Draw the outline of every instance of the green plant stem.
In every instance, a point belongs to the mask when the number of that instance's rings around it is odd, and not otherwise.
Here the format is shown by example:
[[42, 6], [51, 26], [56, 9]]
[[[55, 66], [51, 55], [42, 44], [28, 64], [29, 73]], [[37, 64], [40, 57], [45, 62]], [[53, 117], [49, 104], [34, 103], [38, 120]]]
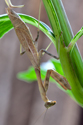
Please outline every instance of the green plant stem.
[[[72, 90], [71, 90], [75, 98], [80, 105], [83, 106], [83, 87], [82, 89], [83, 84], [83, 80], [82, 76], [83, 70], [83, 64], [82, 59], [78, 50], [76, 46], [73, 49], [71, 53], [69, 53], [64, 45], [65, 42], [65, 45], [68, 46], [71, 41], [72, 37], [73, 39], [73, 34], [71, 29], [66, 15], [64, 9], [62, 5], [61, 0], [43, 0], [44, 5], [47, 12], [48, 17], [51, 25], [52, 27], [53, 32], [56, 37], [56, 44], [58, 52], [60, 59], [60, 60], [64, 74], [65, 74], [65, 76], [70, 84], [72, 88]], [[60, 33], [62, 30], [62, 34], [60, 38]], [[51, 10], [51, 15], [50, 13]], [[64, 26], [63, 24], [64, 22]], [[63, 41], [64, 39], [64, 42]]]
[[[40, 21], [39, 28], [39, 29], [43, 31], [51, 40], [54, 44], [57, 50], [58, 56], [59, 54], [61, 64], [60, 67], [62, 64], [62, 68], [64, 72], [64, 74], [66, 78], [70, 84], [72, 88], [71, 92], [70, 90], [71, 95], [73, 94], [74, 97], [81, 106], [83, 107], [83, 74], [83, 64], [79, 51], [78, 52], [76, 45], [73, 49], [73, 51], [71, 51], [72, 48], [78, 39], [80, 36], [81, 38], [83, 28], [75, 35], [73, 39], [72, 38], [73, 36], [72, 31], [69, 24], [68, 20], [64, 12], [64, 10], [60, 0], [43, 0], [44, 4], [46, 8], [47, 13], [52, 27], [53, 33], [51, 30], [45, 23], [41, 22]], [[13, 27], [7, 15], [7, 14], [3, 15], [0, 15], [0, 37], [1, 37], [11, 29], [13, 28]], [[32, 17], [23, 14], [19, 14], [20, 16], [24, 21], [25, 22], [35, 26], [38, 27], [38, 21]], [[55, 2], [56, 4], [53, 3]], [[69, 48], [69, 52], [68, 50]]]
[[[61, 0], [52, 0], [54, 7], [58, 16], [61, 27], [63, 33], [64, 41], [65, 45], [68, 46], [72, 39], [74, 35], [73, 36], [73, 31], [72, 30], [69, 22], [64, 8]], [[71, 54], [70, 54], [72, 62], [72, 64], [74, 68], [76, 74], [79, 80], [82, 87], [83, 87], [83, 76], [80, 74], [83, 74], [83, 61], [80, 53], [76, 44], [73, 49]]]

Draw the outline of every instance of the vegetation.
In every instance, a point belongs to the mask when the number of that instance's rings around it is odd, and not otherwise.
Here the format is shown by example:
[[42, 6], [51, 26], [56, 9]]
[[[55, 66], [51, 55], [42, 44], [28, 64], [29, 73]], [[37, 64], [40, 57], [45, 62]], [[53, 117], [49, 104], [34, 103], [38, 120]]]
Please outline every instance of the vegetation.
[[[83, 27], [73, 38], [73, 34], [68, 20], [63, 7], [61, 0], [43, 0], [44, 5], [50, 22], [52, 30], [44, 23], [40, 21], [39, 25], [39, 29], [46, 34], [53, 43], [57, 51], [58, 55], [60, 59], [59, 61], [55, 60], [56, 59], [51, 59], [49, 62], [53, 64], [55, 68], [56, 71], [62, 75], [64, 75], [68, 81], [71, 86], [71, 91], [69, 90], [65, 91], [82, 107], [83, 107], [83, 75], [82, 77], [83, 71], [83, 62], [80, 54], [77, 48], [76, 41], [82, 36], [83, 32]], [[7, 15], [7, 14], [3, 15], [0, 15], [0, 37], [2, 38], [6, 33], [12, 29], [13, 29], [13, 26], [10, 21]], [[36, 76], [33, 67], [31, 67], [28, 69], [29, 70], [18, 74], [18, 78], [19, 78], [26, 81], [32, 81], [36, 80]], [[19, 14], [23, 21], [30, 24], [35, 26], [38, 27], [38, 20], [28, 15], [23, 14]], [[46, 71], [43, 66], [41, 70], [42, 78], [44, 80]], [[53, 82], [56, 82], [51, 78], [50, 80]], [[33, 73], [33, 77], [32, 75], [29, 75]], [[59, 87], [61, 88], [60, 85]]]

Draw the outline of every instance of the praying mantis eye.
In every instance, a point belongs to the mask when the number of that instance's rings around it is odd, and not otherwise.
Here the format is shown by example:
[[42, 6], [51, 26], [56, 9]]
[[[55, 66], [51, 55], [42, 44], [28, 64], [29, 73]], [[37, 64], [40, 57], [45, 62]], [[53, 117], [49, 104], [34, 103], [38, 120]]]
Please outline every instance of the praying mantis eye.
[[43, 105], [47, 108], [47, 109], [56, 104], [56, 101], [52, 101], [50, 100], [48, 101]]

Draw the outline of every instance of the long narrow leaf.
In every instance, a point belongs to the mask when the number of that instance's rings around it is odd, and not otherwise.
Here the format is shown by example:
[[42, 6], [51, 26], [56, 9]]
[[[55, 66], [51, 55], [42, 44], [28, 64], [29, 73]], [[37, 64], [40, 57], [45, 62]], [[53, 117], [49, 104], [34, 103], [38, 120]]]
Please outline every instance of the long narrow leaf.
[[[0, 15], [0, 38], [2, 38], [2, 36], [3, 36], [9, 31], [14, 28], [13, 27], [13, 26], [7, 14], [2, 14], [4, 15]], [[40, 30], [44, 32], [47, 36], [48, 38], [49, 36], [50, 40], [55, 42], [55, 38], [53, 33], [49, 26], [44, 23], [45, 22], [40, 21], [39, 28]], [[24, 22], [32, 25], [36, 27], [38, 27], [38, 20], [33, 17], [32, 17], [28, 15], [23, 14], [19, 13], [21, 14], [18, 14]]]

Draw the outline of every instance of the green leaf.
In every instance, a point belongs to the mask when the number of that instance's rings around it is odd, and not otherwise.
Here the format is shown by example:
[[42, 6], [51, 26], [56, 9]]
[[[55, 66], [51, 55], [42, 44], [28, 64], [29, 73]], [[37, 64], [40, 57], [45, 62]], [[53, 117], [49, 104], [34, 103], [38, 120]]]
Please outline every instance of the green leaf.
[[[74, 94], [74, 98], [77, 100], [78, 104], [82, 106], [83, 108], [83, 87], [82, 89], [83, 81], [82, 77], [83, 67], [83, 63], [80, 54], [77, 49], [76, 46], [73, 50], [71, 54], [71, 56], [64, 47], [63, 43], [64, 43], [66, 38], [64, 38], [64, 42], [63, 41], [62, 37], [60, 37], [61, 31], [62, 31], [64, 31], [63, 28], [65, 28], [65, 25], [63, 26], [60, 24], [63, 23], [62, 18], [62, 13], [59, 18], [59, 16], [56, 16], [59, 14], [58, 10], [64, 11], [60, 9], [63, 7], [61, 6], [59, 6], [60, 1], [61, 0], [43, 0], [44, 4], [46, 8], [49, 19], [53, 30], [53, 32], [51, 30], [45, 23], [41, 22], [40, 21], [39, 28], [39, 29], [45, 33], [50, 39], [53, 42], [57, 49], [57, 54], [58, 52], [61, 63], [53, 60], [50, 61], [54, 64], [54, 66], [57, 71], [58, 72], [63, 75], [62, 69], [63, 68], [64, 73], [66, 78], [70, 84], [72, 88], [72, 90], [71, 91], [67, 91], [67, 93], [73, 97]], [[0, 37], [1, 37], [13, 28], [13, 27], [7, 15], [7, 14], [0, 16]], [[33, 68], [23, 73], [18, 74], [18, 77], [23, 80], [32, 82], [30, 81], [36, 80], [36, 76], [34, 71]], [[34, 18], [30, 16], [22, 14], [19, 14], [20, 16], [23, 20], [25, 22], [35, 26], [38, 27], [38, 21]], [[41, 71], [43, 81], [44, 80], [46, 72], [46, 70], [42, 68]], [[69, 37], [65, 35], [64, 35], [63, 36], [67, 37], [68, 41], [66, 39], [66, 43], [67, 41], [69, 44], [71, 38], [69, 40]], [[59, 2], [57, 5], [57, 8], [54, 4], [53, 6], [53, 1]], [[50, 80], [54, 82], [55, 81], [51, 78]], [[58, 43], [60, 43], [60, 46], [59, 48]], [[29, 74], [33, 74], [33, 78], [31, 75]], [[54, 36], [54, 35], [55, 34], [56, 38], [56, 40]], [[67, 31], [66, 31], [66, 34], [68, 34]], [[70, 31], [68, 27], [69, 32], [71, 32]], [[62, 66], [62, 68], [61, 69], [61, 64]], [[65, 21], [64, 25], [66, 23]], [[66, 45], [68, 45], [68, 44], [64, 44]], [[60, 85], [59, 87], [61, 88]], [[65, 33], [63, 32], [63, 34]], [[60, 38], [60, 42], [59, 41]], [[54, 34], [53, 33], [54, 32]]]
[[[43, 63], [43, 66], [41, 63], [41, 77], [43, 81], [44, 81], [46, 74], [48, 68], [46, 70], [47, 64], [49, 68], [50, 67], [51, 68], [50, 66], [53, 65], [58, 73], [63, 74], [61, 65], [59, 61], [58, 60], [58, 63], [56, 59], [54, 63], [54, 61], [52, 58], [50, 61]], [[29, 68], [27, 71], [21, 72], [17, 74], [17, 78], [19, 79], [27, 82], [30, 83], [34, 81], [37, 81], [37, 78], [33, 67], [32, 66], [30, 67]], [[69, 90], [65, 91], [51, 76], [50, 78], [50, 82], [55, 83], [56, 83], [57, 87], [61, 89], [62, 91], [66, 92], [69, 96], [73, 98], [72, 92]]]
[[[1, 38], [9, 31], [14, 28], [7, 14], [2, 14], [4, 15], [0, 15], [0, 38]], [[39, 25], [39, 29], [42, 31], [46, 34], [48, 38], [50, 38], [51, 41], [55, 42], [55, 38], [53, 33], [49, 26], [44, 23], [45, 22], [40, 21]], [[38, 20], [33, 17], [29, 16], [30, 15], [20, 14], [18, 12], [18, 14], [24, 22], [32, 25], [36, 27], [38, 27]]]
[[[79, 105], [83, 107], [83, 74], [82, 76], [83, 72], [83, 61], [79, 51], [77, 48], [77, 46], [75, 45], [72, 52], [70, 53], [68, 52], [66, 48], [71, 41], [73, 36], [73, 34], [67, 17], [61, 0], [43, 0], [44, 5], [50, 22], [54, 35], [55, 33], [56, 39], [56, 47], [58, 55], [60, 59], [61, 65], [66, 78], [71, 86], [72, 89], [71, 90], [73, 95], [75, 99], [78, 103]], [[66, 46], [65, 48], [64, 46], [65, 44]], [[62, 30], [62, 35], [61, 33]]]
[[27, 82], [31, 82], [37, 80], [35, 72], [33, 67], [29, 67], [29, 69], [27, 71], [21, 72], [17, 74], [17, 78], [18, 78]]
[[56, 71], [60, 74], [64, 76], [64, 75], [60, 61], [60, 60], [51, 59], [50, 61], [51, 61], [54, 66], [54, 69], [56, 69]]
[[4, 15], [0, 15], [0, 38], [6, 33], [12, 29], [13, 27], [13, 26], [7, 15], [8, 14], [2, 14]]

